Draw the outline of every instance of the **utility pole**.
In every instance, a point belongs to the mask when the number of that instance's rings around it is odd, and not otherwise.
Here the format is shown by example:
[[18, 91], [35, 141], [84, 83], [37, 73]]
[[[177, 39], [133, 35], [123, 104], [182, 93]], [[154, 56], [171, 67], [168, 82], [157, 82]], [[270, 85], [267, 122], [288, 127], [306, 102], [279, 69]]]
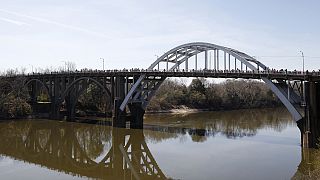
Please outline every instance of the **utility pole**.
[[304, 66], [305, 62], [304, 55], [303, 51], [300, 51], [302, 56], [302, 61], [303, 59], [302, 64], [303, 62], [302, 66], [303, 70], [302, 71], [304, 75], [304, 71], [305, 67], [304, 69], [305, 64]]
[[100, 58], [103, 62], [103, 72], [105, 70], [104, 67], [105, 59], [104, 58]]

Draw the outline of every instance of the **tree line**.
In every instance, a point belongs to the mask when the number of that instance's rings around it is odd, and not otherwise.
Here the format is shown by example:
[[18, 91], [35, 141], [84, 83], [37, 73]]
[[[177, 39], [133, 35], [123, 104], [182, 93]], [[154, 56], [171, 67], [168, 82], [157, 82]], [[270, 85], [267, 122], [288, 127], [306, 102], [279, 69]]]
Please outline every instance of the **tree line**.
[[165, 80], [154, 97], [152, 99], [147, 109], [151, 111], [166, 110], [183, 107], [199, 109], [221, 110], [255, 108], [280, 106], [280, 101], [267, 86], [267, 85], [256, 80], [227, 80], [221, 83], [210, 82], [202, 78], [196, 78], [188, 85], [178, 80]]

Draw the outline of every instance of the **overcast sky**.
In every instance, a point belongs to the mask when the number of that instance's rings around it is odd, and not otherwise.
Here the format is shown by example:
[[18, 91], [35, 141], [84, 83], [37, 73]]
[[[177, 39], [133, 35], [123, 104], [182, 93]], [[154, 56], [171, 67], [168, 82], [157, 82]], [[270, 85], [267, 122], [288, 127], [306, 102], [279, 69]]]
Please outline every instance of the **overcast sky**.
[[104, 58], [106, 69], [139, 67], [146, 68], [156, 59], [156, 55], [160, 55], [176, 46], [185, 43], [199, 41], [208, 42], [237, 49], [257, 58], [271, 68], [302, 69], [302, 60], [299, 50], [303, 51], [306, 57], [306, 69], [320, 69], [320, 10], [319, 12], [320, 2], [309, 0], [240, 0], [193, 0], [160, 0], [156, 1], [148, 0], [117, 0], [113, 1], [99, 0], [1, 0], [0, 13], [0, 71], [10, 68], [26, 67], [31, 72], [31, 66], [45, 68], [63, 66], [63, 61], [70, 61], [75, 62], [78, 68], [94, 68], [102, 69], [102, 62], [99, 58]]

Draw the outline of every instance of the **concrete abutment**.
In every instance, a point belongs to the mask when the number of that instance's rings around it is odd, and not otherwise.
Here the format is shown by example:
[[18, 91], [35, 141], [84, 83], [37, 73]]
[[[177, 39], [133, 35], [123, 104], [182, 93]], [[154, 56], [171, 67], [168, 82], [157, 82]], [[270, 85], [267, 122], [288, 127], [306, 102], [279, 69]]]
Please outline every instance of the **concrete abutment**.
[[320, 134], [320, 82], [306, 82], [305, 85], [305, 95], [306, 93], [305, 99], [306, 103], [305, 110], [305, 114], [304, 118], [298, 121], [297, 124], [300, 130], [301, 134], [301, 144], [303, 148], [319, 148], [318, 146]]

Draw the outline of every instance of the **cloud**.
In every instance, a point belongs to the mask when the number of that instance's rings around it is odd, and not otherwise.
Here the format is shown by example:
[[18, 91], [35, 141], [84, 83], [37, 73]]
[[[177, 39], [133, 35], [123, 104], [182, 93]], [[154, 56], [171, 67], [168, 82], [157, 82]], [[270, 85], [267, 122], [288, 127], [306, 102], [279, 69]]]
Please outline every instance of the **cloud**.
[[[2, 9], [0, 9], [0, 12], [6, 13], [12, 15], [14, 15], [20, 17], [25, 18], [36, 21], [40, 22], [54, 25], [65, 28], [81, 32], [99, 37], [101, 38], [112, 39], [110, 36], [108, 36], [105, 34], [89, 30], [84, 28], [71, 25], [61, 23], [43, 18], [32, 16], [20, 13], [15, 12]], [[22, 22], [14, 21], [9, 19], [5, 19], [5, 18], [1, 20], [4, 20], [8, 22], [15, 23], [18, 25], [22, 25]]]
[[26, 25], [30, 25], [30, 24], [23, 22], [19, 21], [6, 18], [0, 17], [0, 20], [13, 24], [20, 26]]

